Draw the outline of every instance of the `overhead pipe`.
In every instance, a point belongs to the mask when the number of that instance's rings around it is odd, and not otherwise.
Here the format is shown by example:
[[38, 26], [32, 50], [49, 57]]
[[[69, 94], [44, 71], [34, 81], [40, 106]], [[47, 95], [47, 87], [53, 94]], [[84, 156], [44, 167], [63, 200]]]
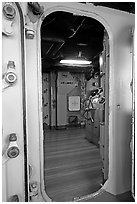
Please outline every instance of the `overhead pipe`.
[[[75, 31], [74, 30], [72, 35], [68, 37], [69, 39], [73, 37], [74, 37], [74, 36], [78, 31], [83, 24], [84, 20], [85, 21], [85, 17]], [[62, 42], [62, 44], [58, 46], [54, 52], [53, 56], [55, 56], [60, 49], [62, 48], [65, 43], [66, 42]], [[58, 54], [58, 56], [59, 56], [59, 55]], [[57, 58], [57, 57], [56, 56], [56, 58]]]
[[65, 43], [66, 42], [63, 42], [57, 45], [52, 53], [51, 57], [53, 58], [51, 59], [57, 59], [60, 55], [59, 53], [57, 56], [58, 51], [62, 48]]
[[83, 24], [84, 20], [85, 22], [85, 17], [75, 31], [72, 32], [74, 32], [71, 36], [67, 37], [70, 38], [74, 37], [74, 36]]
[[46, 54], [47, 56], [48, 54], [51, 50], [54, 45], [54, 43], [53, 42], [47, 51]]
[[53, 42], [53, 43], [56, 42], [62, 42], [60, 43], [65, 42], [65, 39], [53, 36], [52, 38], [52, 36], [48, 37], [46, 37], [42, 36], [42, 41], [46, 41]]
[[[56, 37], [42, 37], [42, 40], [54, 42], [58, 42], [60, 44], [56, 45], [56, 46], [52, 54], [51, 55], [52, 60], [53, 59], [57, 59], [60, 55], [59, 53], [57, 56], [57, 54], [59, 51], [64, 45], [66, 41], [65, 37], [64, 39], [63, 39]], [[73, 28], [73, 34], [68, 37], [68, 39], [69, 39], [75, 36], [75, 35], [83, 24], [84, 20], [85, 21], [85, 17], [84, 19], [83, 18], [81, 22], [76, 29], [75, 31]], [[51, 49], [50, 50], [50, 54], [53, 49], [53, 45]], [[49, 56], [49, 52], [48, 50], [48, 54]], [[71, 30], [72, 32], [72, 29]]]

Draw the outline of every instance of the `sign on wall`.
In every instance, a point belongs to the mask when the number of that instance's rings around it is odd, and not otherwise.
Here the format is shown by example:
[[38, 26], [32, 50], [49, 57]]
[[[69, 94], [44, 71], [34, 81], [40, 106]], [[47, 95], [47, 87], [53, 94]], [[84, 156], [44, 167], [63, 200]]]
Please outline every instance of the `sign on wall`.
[[80, 96], [70, 96], [69, 99], [69, 111], [79, 111], [80, 109]]

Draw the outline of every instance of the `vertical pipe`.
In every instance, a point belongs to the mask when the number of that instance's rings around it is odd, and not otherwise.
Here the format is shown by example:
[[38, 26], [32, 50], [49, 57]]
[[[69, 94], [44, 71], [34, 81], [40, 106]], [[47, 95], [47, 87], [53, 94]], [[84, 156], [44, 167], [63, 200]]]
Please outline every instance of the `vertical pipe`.
[[49, 81], [49, 126], [51, 130], [52, 123], [52, 119], [51, 106], [51, 71], [48, 75]]
[[55, 72], [56, 76], [55, 83], [55, 93], [56, 107], [55, 115], [55, 119], [56, 129], [58, 125], [57, 116], [57, 93], [58, 89], [57, 84], [58, 72]]
[[105, 106], [104, 104], [105, 108], [104, 107], [105, 111], [105, 148], [106, 146], [105, 151], [105, 165], [104, 163], [105, 167], [105, 180], [109, 179], [108, 178], [108, 171], [109, 163], [108, 165], [109, 157], [108, 159], [109, 145], [109, 54], [110, 50], [109, 45], [109, 39], [107, 34], [106, 32], [105, 43], [106, 49], [105, 54], [106, 60], [105, 60], [106, 65], [105, 78]]
[[28, 202], [29, 200], [29, 192], [28, 175], [28, 171], [29, 173], [28, 166], [28, 157], [27, 140], [27, 135], [26, 118], [26, 92], [25, 75], [25, 57], [24, 40], [25, 36], [24, 35], [24, 21], [22, 11], [18, 2], [16, 2], [16, 5], [18, 9], [20, 16], [20, 20], [21, 36], [21, 45], [20, 43], [21, 49], [21, 56], [22, 62], [21, 60], [22, 66], [22, 94], [23, 102], [22, 100], [23, 106], [23, 127], [24, 143], [24, 177], [25, 193], [25, 202]]

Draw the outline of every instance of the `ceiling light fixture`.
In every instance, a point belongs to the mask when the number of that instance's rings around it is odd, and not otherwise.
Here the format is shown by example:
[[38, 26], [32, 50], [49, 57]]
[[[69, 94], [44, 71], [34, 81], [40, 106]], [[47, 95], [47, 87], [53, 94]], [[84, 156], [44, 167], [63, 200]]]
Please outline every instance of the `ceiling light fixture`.
[[83, 60], [73, 60], [69, 59], [71, 60], [61, 60], [60, 63], [63, 64], [76, 65], [87, 65], [91, 64], [91, 61]]
[[60, 62], [61, 64], [76, 65], [90, 65], [91, 63], [91, 61], [89, 61], [82, 57], [82, 53], [83, 52], [79, 51], [78, 56], [76, 59], [71, 59], [61, 60]]

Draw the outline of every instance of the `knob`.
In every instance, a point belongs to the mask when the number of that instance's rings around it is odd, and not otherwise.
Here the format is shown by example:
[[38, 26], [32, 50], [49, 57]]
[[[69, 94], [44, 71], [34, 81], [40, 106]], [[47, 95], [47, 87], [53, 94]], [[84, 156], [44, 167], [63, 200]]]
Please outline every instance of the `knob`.
[[25, 30], [26, 38], [29, 39], [33, 39], [35, 35], [35, 31], [31, 28], [26, 28]]
[[17, 143], [17, 137], [16, 133], [11, 133], [9, 136], [9, 142], [10, 142], [7, 152], [7, 156], [10, 158], [16, 158], [19, 154], [19, 149]]
[[19, 148], [15, 146], [13, 146], [9, 148], [7, 152], [7, 156], [10, 158], [16, 158], [19, 154]]
[[10, 69], [15, 69], [15, 62], [13, 61], [8, 61], [7, 68], [7, 69], [12, 68]]
[[17, 137], [15, 133], [11, 133], [9, 137], [9, 141], [12, 142], [17, 141]]
[[5, 74], [5, 81], [10, 84], [11, 84], [15, 83], [17, 79], [17, 75], [13, 72], [9, 72]]
[[8, 20], [13, 20], [15, 18], [16, 14], [15, 8], [10, 4], [6, 4], [3, 8], [3, 12], [5, 16]]

